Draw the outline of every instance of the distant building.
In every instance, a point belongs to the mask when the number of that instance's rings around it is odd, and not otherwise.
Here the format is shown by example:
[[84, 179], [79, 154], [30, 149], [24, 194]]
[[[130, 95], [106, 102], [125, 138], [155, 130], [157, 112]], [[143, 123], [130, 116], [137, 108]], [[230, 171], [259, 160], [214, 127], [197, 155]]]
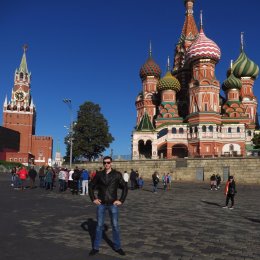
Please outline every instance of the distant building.
[[58, 167], [61, 167], [63, 162], [63, 159], [60, 151], [59, 140], [58, 142], [57, 149], [55, 154], [54, 163], [53, 162], [54, 166]]
[[[5, 154], [6, 161], [10, 161], [19, 162], [25, 164], [48, 165], [48, 161], [52, 158], [52, 153], [53, 139], [49, 136], [36, 136], [35, 133], [36, 115], [36, 111], [31, 94], [31, 73], [28, 71], [26, 57], [26, 47], [24, 47], [24, 51], [19, 69], [16, 69], [14, 77], [14, 85], [12, 89], [11, 98], [9, 102], [6, 96], [3, 107], [3, 127], [11, 130], [16, 131], [20, 134], [19, 149], [16, 151], [6, 151]], [[6, 141], [5, 146], [8, 145], [8, 140], [3, 140]]]
[[[221, 51], [217, 44], [206, 36], [203, 27], [201, 13], [200, 30], [198, 30], [193, 15], [194, 0], [184, 0], [186, 11], [185, 19], [180, 39], [176, 45], [174, 60], [174, 66], [170, 70], [170, 63], [168, 58], [168, 71], [161, 79], [161, 69], [153, 60], [151, 46], [149, 56], [146, 62], [140, 69], [140, 76], [142, 83], [142, 89], [136, 99], [137, 121], [135, 130], [132, 136], [132, 159], [153, 158], [167, 158], [231, 156], [245, 156], [258, 123], [257, 118], [257, 107], [258, 103], [253, 90], [254, 83], [259, 73], [259, 67], [251, 60], [247, 56], [244, 49], [243, 34], [241, 34], [241, 53], [237, 59], [227, 71], [227, 78], [222, 84], [216, 79], [215, 68], [221, 57]], [[225, 98], [220, 95], [221, 86], [225, 94]]]

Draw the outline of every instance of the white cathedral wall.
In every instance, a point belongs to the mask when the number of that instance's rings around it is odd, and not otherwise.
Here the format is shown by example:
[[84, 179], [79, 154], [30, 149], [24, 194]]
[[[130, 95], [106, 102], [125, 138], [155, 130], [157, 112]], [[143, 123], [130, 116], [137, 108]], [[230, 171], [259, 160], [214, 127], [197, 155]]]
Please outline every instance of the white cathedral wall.
[[[239, 156], [241, 153], [241, 148], [239, 144], [233, 143], [228, 143], [230, 144], [225, 144], [222, 149], [222, 153], [225, 154], [225, 153], [229, 153], [236, 152]], [[233, 145], [233, 150], [231, 149], [230, 148], [231, 145]]]

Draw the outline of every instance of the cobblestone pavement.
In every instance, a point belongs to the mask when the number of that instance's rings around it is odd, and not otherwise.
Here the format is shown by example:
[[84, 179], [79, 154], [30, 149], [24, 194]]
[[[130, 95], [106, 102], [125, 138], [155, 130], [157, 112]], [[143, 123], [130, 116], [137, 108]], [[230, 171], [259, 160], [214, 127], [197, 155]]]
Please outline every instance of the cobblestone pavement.
[[57, 190], [51, 191], [46, 191], [39, 188], [24, 190], [26, 191], [14, 190], [10, 185], [9, 176], [1, 174], [0, 179], [0, 203], [1, 207], [0, 228], [0, 260], [85, 260], [89, 259], [100, 260], [120, 260], [124, 259], [133, 260], [190, 260], [221, 260], [260, 259], [260, 209], [259, 205], [260, 193], [260, 186], [236, 184], [238, 192], [235, 199], [236, 204], [234, 210], [222, 208], [225, 199], [222, 186], [219, 191], [210, 191], [207, 183], [174, 183], [170, 191], [159, 190], [157, 194], [151, 192], [151, 183], [146, 183], [143, 190], [130, 190], [126, 201], [120, 210], [120, 219], [122, 246], [126, 253], [126, 257], [119, 256], [111, 249], [111, 226], [107, 215], [104, 237], [99, 255], [92, 257], [88, 256], [92, 243], [96, 222], [95, 206], [91, 203], [88, 196], [71, 195], [69, 191], [60, 194]]

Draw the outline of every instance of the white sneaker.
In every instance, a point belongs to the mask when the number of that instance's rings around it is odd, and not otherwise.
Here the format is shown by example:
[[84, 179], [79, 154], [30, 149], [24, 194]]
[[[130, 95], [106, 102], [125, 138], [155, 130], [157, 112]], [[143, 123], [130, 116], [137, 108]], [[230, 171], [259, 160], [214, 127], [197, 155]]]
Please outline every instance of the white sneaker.
[[232, 210], [235, 208], [231, 207], [228, 209]]
[[79, 194], [82, 195], [86, 195], [84, 194]]
[[228, 208], [228, 206], [224, 206], [221, 208]]

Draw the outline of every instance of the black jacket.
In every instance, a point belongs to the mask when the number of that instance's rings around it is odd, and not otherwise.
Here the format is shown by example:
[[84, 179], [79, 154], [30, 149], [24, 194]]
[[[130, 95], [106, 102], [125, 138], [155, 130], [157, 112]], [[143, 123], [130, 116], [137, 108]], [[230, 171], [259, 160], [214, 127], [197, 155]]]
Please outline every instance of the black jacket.
[[122, 189], [122, 191], [121, 196], [119, 200], [123, 203], [125, 201], [127, 194], [128, 191], [127, 184], [124, 180], [121, 173], [116, 171], [117, 170], [112, 169], [111, 173], [106, 174], [104, 170], [100, 172], [97, 172], [94, 178], [90, 183], [89, 181], [89, 196], [93, 202], [96, 198], [94, 192], [94, 190], [98, 190], [98, 193], [97, 198], [101, 200], [101, 204], [110, 205], [112, 205], [114, 201], [118, 200], [117, 195], [117, 190], [118, 188]]

